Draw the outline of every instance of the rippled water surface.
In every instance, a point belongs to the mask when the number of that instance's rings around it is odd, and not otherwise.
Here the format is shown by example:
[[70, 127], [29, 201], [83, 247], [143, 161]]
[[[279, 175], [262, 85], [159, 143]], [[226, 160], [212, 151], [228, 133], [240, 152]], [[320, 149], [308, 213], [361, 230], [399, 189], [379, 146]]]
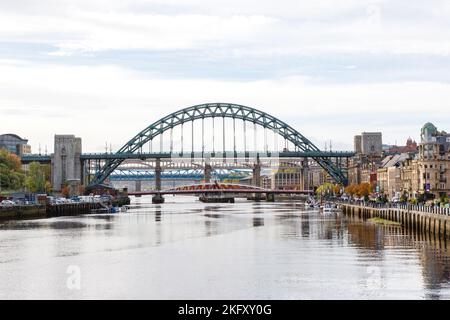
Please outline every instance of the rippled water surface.
[[301, 202], [256, 203], [242, 200], [232, 204], [204, 204], [191, 197], [167, 197], [164, 205], [152, 205], [149, 196], [133, 200], [131, 211], [121, 214], [69, 217], [0, 223], [0, 298], [87, 299], [95, 298], [122, 299], [450, 299], [450, 250], [446, 241], [423, 235], [409, 234], [400, 227], [375, 225], [360, 220], [343, 217], [339, 214], [324, 216], [314, 211], [305, 211]]

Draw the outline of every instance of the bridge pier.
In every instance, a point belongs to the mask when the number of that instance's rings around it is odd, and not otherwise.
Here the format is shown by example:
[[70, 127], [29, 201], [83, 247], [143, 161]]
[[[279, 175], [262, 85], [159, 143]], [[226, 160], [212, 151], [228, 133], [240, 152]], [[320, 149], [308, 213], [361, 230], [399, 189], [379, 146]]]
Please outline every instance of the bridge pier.
[[[141, 192], [142, 190], [142, 181], [138, 180], [136, 180], [135, 183], [135, 192]], [[141, 197], [138, 195], [136, 195], [136, 197]]]
[[54, 192], [61, 192], [68, 180], [78, 180], [81, 185], [82, 172], [81, 161], [82, 145], [81, 138], [78, 138], [73, 135], [55, 135], [54, 140], [54, 153], [51, 157], [52, 187]]
[[142, 190], [142, 181], [138, 180], [136, 180], [135, 183], [135, 191], [137, 192], [141, 192]]
[[[161, 191], [161, 175], [162, 171], [161, 164], [161, 159], [159, 158], [156, 159], [155, 168], [155, 188], [157, 191]], [[164, 203], [165, 199], [159, 192], [152, 197], [152, 203]]]
[[309, 190], [310, 183], [309, 178], [309, 169], [308, 158], [304, 158], [302, 162], [301, 175], [301, 188], [304, 190]]
[[[261, 187], [261, 165], [259, 156], [258, 154], [257, 160], [252, 170], [253, 174], [253, 178], [252, 180], [253, 186], [257, 187]], [[261, 193], [256, 193], [254, 197], [255, 202], [256, 201], [260, 201], [261, 199]]]
[[211, 181], [212, 169], [211, 165], [207, 162], [205, 162], [204, 175], [205, 184], [206, 183], [210, 183]]

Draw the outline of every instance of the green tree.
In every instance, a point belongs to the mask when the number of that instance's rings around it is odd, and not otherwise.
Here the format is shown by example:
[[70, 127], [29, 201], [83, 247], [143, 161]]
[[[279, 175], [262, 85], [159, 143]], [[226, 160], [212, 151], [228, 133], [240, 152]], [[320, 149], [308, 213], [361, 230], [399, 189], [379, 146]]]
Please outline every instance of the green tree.
[[49, 184], [50, 174], [49, 165], [42, 165], [36, 162], [32, 162], [29, 166], [29, 170], [26, 177], [25, 184], [28, 190], [33, 193], [42, 192], [49, 192]]
[[443, 206], [444, 205], [449, 203], [449, 198], [447, 194], [442, 194], [440, 197], [440, 202]]
[[0, 190], [20, 190], [23, 186], [25, 177], [22, 171], [20, 158], [17, 155], [13, 154], [6, 150], [0, 148]]
[[323, 184], [317, 188], [316, 193], [317, 194], [321, 196], [329, 196], [334, 195], [334, 191], [335, 187], [333, 184], [329, 183], [325, 183]]
[[406, 191], [404, 191], [400, 199], [400, 203], [401, 202], [403, 203], [408, 202], [408, 195]]
[[342, 185], [337, 184], [334, 186], [334, 190], [333, 190], [335, 195], [338, 196], [342, 194], [342, 189], [343, 189]]
[[418, 202], [418, 203], [422, 203], [426, 202], [426, 195], [422, 193], [420, 194], [419, 194], [417, 198]]
[[386, 194], [385, 193], [381, 194], [378, 198], [377, 201], [381, 203], [386, 203], [388, 202], [388, 198]]

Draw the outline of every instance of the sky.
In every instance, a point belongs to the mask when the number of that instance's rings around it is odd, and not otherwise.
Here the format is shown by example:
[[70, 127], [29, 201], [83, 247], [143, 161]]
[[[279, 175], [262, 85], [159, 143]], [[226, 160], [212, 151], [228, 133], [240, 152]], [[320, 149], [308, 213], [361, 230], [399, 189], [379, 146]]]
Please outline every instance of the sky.
[[138, 132], [167, 114], [189, 106], [211, 102], [228, 102], [254, 107], [285, 121], [322, 148], [331, 140], [334, 149], [353, 150], [353, 136], [364, 131], [382, 131], [385, 144], [404, 144], [409, 136], [418, 141], [422, 124], [431, 121], [441, 130], [450, 131], [450, 2], [445, 0], [343, 0], [339, 1], [249, 0], [75, 0], [0, 0], [0, 133], [15, 133], [28, 139], [35, 153], [40, 146], [52, 152], [54, 134], [72, 134], [83, 138], [83, 152], [104, 152], [106, 142], [116, 151]]

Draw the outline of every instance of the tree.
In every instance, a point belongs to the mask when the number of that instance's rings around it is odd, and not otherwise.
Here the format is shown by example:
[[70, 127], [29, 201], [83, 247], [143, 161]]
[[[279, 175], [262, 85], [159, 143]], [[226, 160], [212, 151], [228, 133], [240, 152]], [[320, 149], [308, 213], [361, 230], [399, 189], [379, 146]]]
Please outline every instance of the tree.
[[342, 186], [338, 184], [337, 183], [334, 187], [334, 193], [336, 196], [341, 195]]
[[6, 150], [0, 148], [0, 188], [3, 190], [20, 190], [23, 186], [25, 177], [22, 171], [20, 158], [17, 155], [13, 154]]
[[351, 196], [354, 196], [356, 194], [356, 190], [357, 186], [353, 184], [350, 185], [345, 188], [345, 193]]
[[400, 198], [400, 202], [404, 203], [407, 202], [408, 202], [408, 195], [406, 191], [405, 190]]
[[358, 196], [367, 198], [371, 193], [372, 193], [373, 189], [372, 185], [369, 183], [361, 183], [357, 188], [357, 192], [356, 192]]
[[48, 185], [46, 185], [47, 180], [46, 177], [46, 171], [45, 166], [37, 162], [32, 162], [29, 166], [29, 170], [26, 177], [25, 184], [27, 188], [29, 191], [34, 193], [41, 192], [46, 192]]
[[52, 192], [52, 185], [50, 181], [46, 181], [45, 184], [45, 192], [48, 194]]
[[324, 183], [324, 184], [318, 187], [316, 191], [316, 195], [317, 194], [321, 196], [330, 196], [334, 194], [334, 185], [330, 183]]
[[378, 199], [378, 202], [385, 203], [389, 202], [388, 201], [388, 198], [386, 194], [384, 193], [380, 195]]
[[26, 176], [25, 185], [30, 192], [41, 192], [50, 193], [52, 189], [52, 186], [50, 181], [51, 169], [50, 165], [42, 164], [37, 162], [33, 162], [29, 164], [29, 169]]
[[444, 205], [449, 203], [449, 198], [447, 194], [442, 194], [440, 197], [440, 202], [443, 206]]
[[417, 199], [418, 203], [422, 203], [426, 202], [426, 195], [422, 193], [418, 195]]
[[70, 193], [69, 187], [66, 185], [63, 187], [61, 192], [64, 197], [67, 198], [69, 197]]

